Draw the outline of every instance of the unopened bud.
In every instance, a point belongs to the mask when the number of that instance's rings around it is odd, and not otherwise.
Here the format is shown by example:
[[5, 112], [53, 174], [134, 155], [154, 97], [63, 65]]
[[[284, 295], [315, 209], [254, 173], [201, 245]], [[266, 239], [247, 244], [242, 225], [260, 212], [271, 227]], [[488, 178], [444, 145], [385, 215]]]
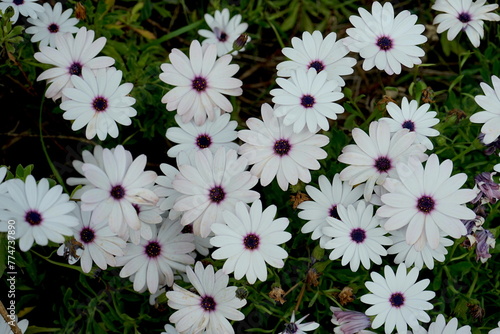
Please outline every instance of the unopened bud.
[[246, 44], [248, 40], [249, 36], [247, 34], [243, 33], [233, 42], [233, 49], [234, 51], [238, 51], [242, 49]]

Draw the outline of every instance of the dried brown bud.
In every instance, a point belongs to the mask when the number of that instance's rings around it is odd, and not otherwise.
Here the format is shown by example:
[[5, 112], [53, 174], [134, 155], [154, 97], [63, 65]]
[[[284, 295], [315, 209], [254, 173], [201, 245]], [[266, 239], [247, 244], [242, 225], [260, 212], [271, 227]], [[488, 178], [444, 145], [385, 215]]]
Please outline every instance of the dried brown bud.
[[476, 304], [472, 304], [468, 303], [467, 306], [469, 308], [469, 312], [473, 318], [481, 322], [485, 314], [485, 310], [483, 308]]
[[277, 286], [275, 286], [269, 293], [269, 297], [275, 301], [279, 302], [280, 304], [284, 304], [286, 300], [283, 298], [285, 294], [285, 292], [281, 287]]
[[314, 268], [310, 268], [307, 273], [306, 280], [306, 284], [310, 285], [308, 286], [313, 286], [315, 287], [319, 285], [319, 283], [318, 278], [319, 278], [321, 274], [317, 272], [318, 271]]
[[341, 305], [345, 305], [349, 303], [354, 301], [353, 294], [353, 289], [348, 286], [347, 286], [342, 289], [338, 296], [339, 300], [339, 301]]
[[77, 2], [75, 8], [75, 17], [80, 20], [85, 20], [86, 18], [86, 9], [82, 4], [81, 2]]
[[423, 103], [433, 103], [436, 102], [432, 99], [434, 99], [434, 92], [430, 86], [427, 86], [422, 92], [422, 96], [421, 98]]
[[306, 194], [299, 191], [294, 195], [290, 195], [290, 200], [292, 203], [293, 210], [294, 209], [296, 209], [299, 204], [305, 201], [307, 201], [311, 200], [309, 196]]

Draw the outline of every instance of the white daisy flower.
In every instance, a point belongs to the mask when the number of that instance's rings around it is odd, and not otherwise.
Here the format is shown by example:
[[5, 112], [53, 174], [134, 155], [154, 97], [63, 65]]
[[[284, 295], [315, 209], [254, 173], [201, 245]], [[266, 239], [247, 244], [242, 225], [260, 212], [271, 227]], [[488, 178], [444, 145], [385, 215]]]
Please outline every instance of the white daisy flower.
[[38, 76], [37, 81], [46, 80], [49, 85], [45, 93], [45, 97], [54, 99], [54, 101], [62, 97], [62, 89], [74, 86], [70, 79], [72, 75], [81, 76], [83, 67], [93, 70], [109, 67], [114, 64], [115, 60], [113, 58], [105, 56], [96, 57], [105, 45], [106, 41], [106, 37], [101, 37], [94, 41], [94, 31], [82, 27], [78, 31], [75, 37], [69, 33], [56, 36], [55, 48], [44, 46], [40, 46], [40, 51], [34, 54], [35, 59], [42, 63], [56, 66], [43, 72]]
[[82, 169], [86, 178], [95, 187], [87, 189], [81, 196], [82, 206], [82, 211], [93, 211], [92, 220], [97, 223], [107, 220], [112, 231], [122, 237], [127, 233], [127, 227], [138, 231], [141, 227], [141, 222], [133, 204], [157, 205], [158, 196], [147, 187], [154, 183], [157, 176], [154, 171], [144, 171], [147, 159], [145, 155], [141, 155], [131, 162], [126, 151], [120, 144], [112, 151], [108, 149], [103, 150], [104, 169], [89, 162], [82, 165]]
[[447, 38], [450, 42], [458, 35], [460, 31], [464, 31], [475, 48], [480, 46], [480, 40], [484, 35], [483, 21], [500, 21], [500, 15], [490, 12], [498, 8], [498, 4], [486, 4], [486, 0], [479, 0], [475, 2], [468, 0], [459, 1], [455, 0], [437, 0], [431, 8], [437, 11], [445, 12], [437, 15], [434, 19], [433, 24], [438, 24], [437, 33], [442, 33], [448, 29]]
[[320, 247], [324, 248], [324, 244], [331, 239], [324, 235], [322, 229], [329, 225], [325, 218], [330, 217], [340, 219], [337, 210], [337, 205], [347, 206], [354, 203], [359, 200], [363, 193], [364, 185], [361, 185], [354, 188], [346, 182], [341, 182], [339, 173], [335, 175], [331, 183], [326, 176], [322, 175], [318, 178], [319, 189], [309, 185], [306, 186], [306, 191], [312, 200], [300, 203], [297, 208], [303, 211], [298, 212], [298, 217], [309, 221], [300, 228], [302, 233], [312, 233], [311, 237], [313, 240], [320, 239]]
[[179, 333], [175, 328], [175, 327], [169, 324], [166, 324], [164, 327], [165, 331], [160, 334], [179, 334]]
[[44, 8], [39, 4], [35, 2], [38, 0], [1, 0], [0, 5], [0, 10], [4, 13], [9, 6], [14, 10], [14, 13], [10, 20], [14, 23], [16, 23], [20, 15], [27, 17], [31, 17], [35, 19], [37, 18], [39, 14], [44, 12]]
[[161, 196], [159, 200], [158, 205], [162, 211], [168, 211], [168, 216], [171, 220], [175, 220], [179, 218], [182, 213], [173, 209], [173, 205], [182, 194], [173, 188], [173, 182], [179, 172], [177, 168], [165, 163], [160, 164], [160, 169], [164, 175], [159, 174], [155, 182], [159, 187], [158, 194]]
[[190, 266], [186, 267], [186, 272], [189, 280], [198, 294], [189, 291], [175, 284], [173, 286], [173, 291], [167, 291], [168, 305], [172, 308], [178, 310], [170, 316], [169, 321], [175, 324], [176, 330], [182, 333], [200, 333], [205, 330], [208, 333], [216, 333], [235, 334], [234, 330], [228, 320], [239, 321], [244, 319], [244, 314], [237, 310], [246, 305], [246, 300], [237, 298], [236, 295], [237, 286], [232, 286], [228, 287], [229, 277], [220, 270], [214, 273], [213, 265], [208, 265], [205, 269], [200, 261], [195, 264], [194, 271]]
[[314, 330], [318, 328], [319, 324], [313, 321], [313, 322], [302, 323], [308, 315], [307, 315], [296, 321], [295, 318], [295, 311], [293, 311], [292, 314], [290, 322], [285, 325], [285, 327], [284, 331], [279, 333], [280, 334], [303, 334], [306, 332]]
[[498, 327], [493, 329], [488, 332], [488, 334], [500, 334], [500, 320], [497, 325], [498, 325]]
[[[0, 317], [0, 333], [5, 334], [13, 334], [12, 330], [10, 326], [5, 320], [2, 315], [2, 317]], [[28, 319], [19, 320], [17, 316], [18, 315], [15, 315], [14, 320], [21, 331], [21, 333], [25, 333], [28, 327], [29, 323]]]
[[273, 204], [263, 211], [261, 200], [254, 201], [249, 210], [243, 202], [237, 202], [234, 213], [227, 211], [222, 213], [225, 224], [216, 223], [211, 225], [214, 235], [209, 242], [214, 246], [219, 248], [212, 253], [213, 259], [227, 259], [224, 263], [223, 270], [226, 275], [234, 272], [235, 279], [240, 280], [244, 275], [250, 284], [254, 284], [257, 279], [264, 282], [267, 278], [267, 272], [266, 263], [276, 268], [282, 268], [284, 264], [283, 259], [287, 258], [288, 254], [280, 245], [291, 239], [291, 234], [285, 231], [289, 223], [287, 218], [274, 219], [278, 208]]
[[207, 148], [214, 152], [221, 146], [231, 149], [237, 150], [239, 145], [233, 142], [237, 137], [236, 129], [237, 125], [237, 121], [230, 121], [230, 115], [226, 114], [220, 115], [216, 114], [214, 120], [208, 120], [202, 125], [198, 126], [192, 121], [187, 123], [183, 123], [180, 116], [176, 114], [175, 119], [180, 128], [176, 127], [167, 128], [166, 137], [171, 141], [178, 144], [169, 149], [167, 153], [169, 157], [177, 157], [180, 152], [188, 152], [200, 150]]
[[408, 273], [404, 264], [400, 264], [395, 274], [389, 265], [384, 267], [384, 273], [385, 277], [375, 272], [370, 273], [373, 281], [366, 282], [365, 285], [371, 293], [361, 296], [361, 302], [373, 305], [367, 309], [365, 313], [369, 316], [377, 316], [373, 319], [372, 328], [376, 329], [385, 324], [384, 329], [386, 334], [392, 333], [395, 327], [398, 333], [407, 333], [407, 324], [415, 331], [420, 327], [418, 321], [429, 323], [431, 317], [424, 311], [433, 309], [433, 305], [427, 301], [434, 298], [436, 294], [432, 291], [423, 291], [430, 283], [430, 279], [424, 279], [417, 282], [419, 270], [416, 268], [411, 269]]
[[332, 306], [330, 309], [332, 313], [332, 317], [331, 322], [336, 326], [334, 330], [334, 334], [353, 334], [358, 333], [362, 334], [375, 333], [364, 329], [371, 327], [371, 322], [370, 318], [363, 313], [355, 311], [346, 310], [344, 311], [337, 307]]
[[19, 240], [19, 249], [25, 252], [31, 248], [34, 242], [43, 246], [47, 245], [49, 240], [56, 243], [60, 243], [64, 242], [64, 236], [72, 236], [74, 230], [70, 229], [78, 224], [78, 220], [71, 212], [76, 206], [75, 202], [70, 201], [68, 195], [62, 192], [64, 190], [59, 184], [49, 189], [49, 183], [47, 179], [42, 179], [37, 183], [32, 175], [28, 175], [25, 181], [18, 179], [12, 179], [5, 183], [8, 190], [8, 194], [0, 195], [0, 208], [5, 210], [0, 210], [0, 232], [7, 232], [8, 219], [16, 222], [15, 238]]
[[396, 254], [394, 261], [395, 264], [404, 263], [408, 268], [414, 266], [421, 270], [425, 264], [426, 268], [433, 269], [434, 267], [434, 261], [444, 262], [445, 256], [448, 252], [446, 248], [452, 245], [453, 241], [442, 236], [439, 239], [439, 246], [435, 249], [431, 249], [424, 234], [423, 234], [417, 242], [424, 245], [409, 245], [406, 241], [406, 228], [396, 230], [391, 231], [390, 239], [392, 240], [393, 244], [387, 251], [388, 254]]
[[[234, 51], [233, 50], [233, 44], [239, 36], [245, 32], [248, 27], [248, 23], [241, 23], [242, 17], [239, 13], [231, 18], [230, 17], [229, 9], [225, 8], [222, 11], [216, 10], [213, 17], [209, 14], [205, 14], [204, 17], [207, 24], [211, 30], [202, 29], [197, 31], [201, 36], [206, 38], [208, 38], [202, 41], [202, 45], [209, 44], [215, 44], [217, 47], [217, 55], [220, 57], [232, 51], [233, 56], [237, 55], [238, 51]], [[246, 49], [242, 48], [239, 51], [244, 51]], [[249, 36], [247, 42], [251, 40]]]
[[336, 80], [327, 80], [327, 72], [323, 71], [318, 73], [313, 67], [306, 71], [299, 69], [292, 72], [289, 79], [277, 78], [276, 81], [281, 88], [271, 89], [270, 94], [274, 96], [272, 100], [276, 105], [273, 113], [278, 117], [283, 117], [283, 124], [286, 126], [293, 125], [293, 132], [298, 133], [307, 127], [309, 132], [316, 133], [320, 128], [326, 131], [330, 128], [328, 119], [337, 120], [337, 114], [344, 113], [344, 108], [340, 105], [333, 102], [341, 99], [344, 95], [340, 92], [340, 88]]
[[245, 142], [239, 149], [239, 153], [254, 165], [251, 169], [252, 174], [260, 178], [261, 186], [268, 186], [275, 177], [282, 191], [287, 191], [289, 184], [296, 185], [300, 179], [307, 184], [312, 180], [309, 170], [318, 170], [321, 166], [317, 160], [327, 158], [327, 152], [320, 148], [327, 145], [329, 141], [328, 137], [312, 133], [305, 129], [299, 133], [294, 133], [291, 126], [283, 126], [283, 121], [275, 116], [272, 108], [268, 103], [261, 106], [262, 120], [255, 118], [248, 119], [246, 123], [250, 130], [239, 130], [238, 137]]
[[63, 89], [63, 94], [66, 98], [60, 105], [61, 109], [66, 110], [62, 117], [67, 120], [72, 120], [72, 130], [75, 131], [79, 130], [86, 126], [86, 139], [92, 139], [97, 135], [100, 140], [105, 140], [108, 134], [113, 138], [117, 137], [119, 133], [116, 123], [127, 126], [131, 124], [131, 118], [137, 115], [137, 111], [131, 107], [136, 101], [133, 97], [128, 96], [133, 87], [133, 83], [127, 83], [121, 84], [122, 72], [113, 67], [103, 69], [99, 69], [94, 72], [86, 68], [82, 68], [82, 76], [72, 75], [71, 80], [74, 88], [71, 87]]
[[75, 25], [80, 21], [76, 18], [70, 18], [73, 11], [72, 9], [68, 9], [62, 12], [62, 3], [58, 2], [53, 6], [53, 9], [49, 3], [44, 3], [43, 6], [44, 11], [38, 14], [38, 18], [28, 18], [27, 21], [33, 25], [25, 30], [27, 34], [32, 34], [31, 41], [32, 43], [39, 42], [39, 46], [46, 46], [55, 47], [56, 36], [66, 33], [77, 33], [79, 29]]
[[407, 98], [403, 97], [400, 108], [396, 103], [390, 102], [387, 105], [387, 111], [392, 118], [382, 118], [378, 121], [386, 121], [389, 123], [391, 132], [395, 132], [403, 128], [416, 133], [416, 142], [424, 145], [428, 150], [432, 150], [434, 147], [428, 137], [434, 137], [439, 135], [439, 131], [432, 128], [431, 127], [439, 123], [439, 119], [436, 118], [437, 112], [435, 111], [429, 111], [430, 104], [426, 103], [419, 107], [417, 101], [411, 100], [409, 103]]
[[163, 96], [161, 102], [165, 104], [168, 111], [176, 110], [181, 117], [182, 122], [186, 123], [193, 119], [197, 125], [202, 125], [208, 116], [209, 120], [213, 121], [220, 108], [221, 112], [232, 112], [233, 107], [229, 100], [221, 94], [236, 96], [242, 95], [242, 81], [232, 77], [239, 69], [238, 64], [229, 64], [233, 58], [229, 55], [225, 55], [217, 59], [217, 47], [213, 44], [209, 44], [203, 49], [198, 41], [194, 40], [191, 44], [189, 52], [189, 58], [181, 51], [174, 48], [169, 55], [170, 64], [166, 63], [161, 65], [162, 72], [159, 76], [161, 80], [168, 84], [176, 86]]
[[[73, 212], [79, 221], [78, 225], [73, 228], [75, 240], [81, 244], [76, 249], [80, 262], [83, 272], [90, 273], [94, 262], [101, 270], [106, 270], [108, 265], [112, 266], [116, 266], [115, 256], [123, 256], [126, 242], [111, 231], [106, 222], [102, 222], [97, 224], [91, 222], [91, 212], [81, 211], [79, 205]], [[56, 253], [61, 256], [72, 254], [66, 254], [68, 245], [64, 242]]]
[[7, 184], [3, 182], [8, 170], [7, 167], [3, 166], [1, 167], [0, 168], [0, 195], [3, 194], [4, 194], [8, 191], [6, 185]]
[[446, 160], [440, 165], [437, 155], [431, 154], [424, 168], [421, 163], [413, 159], [407, 163], [399, 163], [396, 167], [399, 180], [387, 180], [383, 186], [390, 192], [381, 196], [381, 200], [385, 204], [377, 210], [377, 215], [388, 219], [383, 225], [386, 230], [391, 231], [396, 230], [408, 225], [406, 233], [406, 243], [417, 246], [417, 250], [421, 250], [425, 243], [416, 241], [424, 234], [429, 244], [430, 248], [434, 249], [438, 248], [440, 241], [440, 231], [456, 239], [467, 233], [466, 229], [461, 220], [472, 220], [477, 215], [463, 204], [475, 199], [476, 193], [471, 189], [458, 189], [467, 181], [467, 174], [461, 173], [451, 176], [454, 163], [450, 160]]
[[312, 34], [308, 32], [303, 32], [302, 39], [295, 37], [291, 38], [292, 48], [286, 47], [282, 49], [283, 54], [291, 60], [281, 62], [277, 66], [277, 75], [281, 77], [290, 77], [295, 69], [304, 69], [306, 72], [309, 68], [313, 68], [318, 72], [325, 71], [327, 74], [327, 80], [335, 80], [340, 87], [346, 86], [342, 76], [349, 75], [354, 72], [353, 67], [356, 63], [355, 59], [351, 57], [346, 57], [349, 51], [341, 39], [336, 41], [337, 35], [333, 32], [329, 33], [324, 39], [321, 32], [316, 30]]
[[147, 288], [150, 293], [155, 293], [161, 286], [165, 285], [172, 286], [174, 279], [174, 271], [184, 272], [187, 264], [194, 264], [194, 258], [188, 254], [195, 249], [192, 235], [181, 233], [182, 225], [177, 221], [172, 221], [167, 218], [165, 218], [162, 224], [151, 240], [142, 240], [139, 245], [127, 244], [124, 256], [116, 258], [117, 266], [123, 266], [120, 272], [120, 277], [128, 277], [132, 275], [133, 287], [135, 291], [142, 292]]
[[406, 129], [402, 129], [391, 135], [389, 124], [383, 121], [379, 122], [370, 122], [368, 136], [365, 132], [358, 128], [352, 129], [352, 136], [356, 144], [350, 144], [343, 148], [342, 153], [338, 158], [338, 161], [350, 165], [342, 170], [339, 178], [343, 181], [348, 181], [350, 185], [356, 185], [366, 181], [364, 196], [365, 200], [369, 201], [372, 195], [375, 184], [382, 185], [387, 177], [396, 177], [396, 164], [401, 161], [406, 161], [411, 156], [417, 157], [420, 161], [424, 161], [428, 157], [424, 152], [426, 147], [420, 144], [415, 144], [415, 138], [417, 134]]
[[443, 315], [439, 314], [437, 317], [435, 322], [430, 323], [428, 330], [424, 329], [415, 333], [422, 334], [471, 334], [472, 332], [470, 326], [463, 326], [458, 329], [458, 321], [456, 318], [452, 318], [447, 324]]
[[386, 231], [380, 227], [379, 220], [373, 216], [373, 205], [366, 205], [364, 201], [358, 201], [356, 206], [352, 205], [345, 207], [340, 205], [336, 208], [340, 219], [329, 217], [325, 218], [329, 226], [323, 228], [324, 235], [333, 239], [325, 243], [324, 249], [333, 249], [329, 256], [332, 261], [341, 257], [343, 266], [350, 264], [350, 268], [354, 273], [358, 269], [361, 262], [366, 270], [370, 268], [370, 262], [381, 265], [382, 261], [381, 256], [386, 256], [388, 251], [381, 245], [392, 245], [391, 239], [385, 236]]
[[423, 57], [425, 53], [421, 48], [416, 46], [426, 42], [427, 38], [421, 34], [425, 31], [425, 26], [421, 24], [415, 24], [418, 18], [407, 10], [403, 10], [395, 18], [393, 5], [389, 2], [385, 2], [383, 6], [375, 0], [372, 5], [372, 14], [362, 7], [358, 9], [360, 16], [352, 15], [348, 18], [355, 28], [350, 28], [346, 31], [349, 36], [344, 39], [344, 44], [348, 47], [350, 51], [359, 52], [360, 56], [364, 59], [362, 67], [366, 72], [376, 66], [378, 70], [383, 70], [389, 75], [401, 73], [401, 65], [411, 68], [415, 65], [423, 63], [419, 57]]
[[261, 197], [257, 191], [250, 190], [258, 181], [257, 177], [246, 171], [248, 163], [245, 157], [238, 157], [236, 150], [227, 150], [221, 146], [214, 154], [209, 150], [202, 150], [195, 153], [195, 165], [180, 165], [176, 179], [172, 182], [174, 189], [183, 194], [183, 196], [178, 197], [173, 207], [174, 210], [183, 212], [181, 222], [184, 226], [193, 222], [194, 234], [204, 237], [209, 236], [211, 224], [222, 222], [222, 212], [226, 210], [233, 212], [237, 202], [251, 203]]
[[[88, 189], [95, 188], [90, 181], [86, 179], [82, 167], [84, 163], [88, 163], [93, 164], [102, 169], [104, 168], [103, 153], [103, 148], [99, 145], [95, 145], [92, 153], [86, 150], [82, 151], [82, 160], [73, 160], [72, 164], [74, 168], [82, 177], [71, 177], [66, 180], [66, 183], [71, 186], [75, 186], [82, 185], [80, 189], [76, 190], [72, 198], [75, 199], [81, 199], [81, 195]], [[133, 160], [130, 152], [126, 150], [127, 156], [127, 164], [130, 164]], [[110, 150], [114, 151], [114, 148]]]
[[480, 85], [485, 95], [479, 95], [475, 97], [476, 103], [485, 110], [475, 113], [470, 117], [470, 121], [474, 123], [484, 123], [480, 131], [485, 134], [483, 141], [485, 145], [494, 142], [500, 135], [500, 80], [497, 76], [493, 75], [492, 80], [493, 87], [490, 86], [483, 82]]

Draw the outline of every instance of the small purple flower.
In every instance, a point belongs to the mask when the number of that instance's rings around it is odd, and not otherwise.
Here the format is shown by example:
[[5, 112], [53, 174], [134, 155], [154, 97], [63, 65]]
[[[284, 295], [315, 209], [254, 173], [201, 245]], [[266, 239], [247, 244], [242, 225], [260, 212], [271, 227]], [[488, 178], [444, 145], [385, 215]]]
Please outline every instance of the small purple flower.
[[467, 230], [467, 234], [465, 235], [471, 235], [477, 231], [475, 230], [482, 229], [482, 227], [481, 227], [484, 223], [485, 219], [481, 216], [477, 215], [475, 219], [471, 220], [464, 220], [463, 222]]
[[476, 251], [476, 261], [480, 261], [484, 264], [491, 256], [488, 249], [494, 248], [496, 242], [493, 234], [488, 230], [480, 230], [475, 233], [475, 237], [477, 242]]
[[477, 192], [477, 197], [470, 202], [475, 203], [481, 201], [481, 204], [487, 203], [494, 204], [500, 197], [500, 185], [493, 181], [493, 177], [496, 173], [483, 172], [475, 177], [476, 186], [474, 188]]
[[[337, 307], [329, 307], [332, 312], [332, 323], [337, 326], [334, 331], [337, 334], [351, 334], [358, 333], [363, 330], [371, 326], [370, 318], [363, 313], [355, 311], [344, 311]], [[365, 333], [370, 331], [364, 331]]]

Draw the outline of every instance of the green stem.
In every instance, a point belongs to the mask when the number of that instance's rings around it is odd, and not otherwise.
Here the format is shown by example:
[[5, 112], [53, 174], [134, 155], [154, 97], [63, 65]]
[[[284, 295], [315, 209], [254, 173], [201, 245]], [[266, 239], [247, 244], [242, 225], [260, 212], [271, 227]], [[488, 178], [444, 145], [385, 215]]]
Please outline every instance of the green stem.
[[55, 265], [59, 266], [76, 270], [80, 272], [81, 273], [85, 274], [81, 268], [82, 267], [76, 266], [75, 266], [58, 262], [52, 260], [48, 257], [46, 257], [38, 253], [33, 250], [31, 250], [31, 252], [47, 261], [48, 262]]
[[479, 274], [479, 269], [478, 267], [475, 271], [474, 269], [474, 278], [473, 282], [472, 282], [468, 292], [466, 296], [469, 298], [471, 298], [473, 291], [474, 293], [475, 286], [478, 280]]

